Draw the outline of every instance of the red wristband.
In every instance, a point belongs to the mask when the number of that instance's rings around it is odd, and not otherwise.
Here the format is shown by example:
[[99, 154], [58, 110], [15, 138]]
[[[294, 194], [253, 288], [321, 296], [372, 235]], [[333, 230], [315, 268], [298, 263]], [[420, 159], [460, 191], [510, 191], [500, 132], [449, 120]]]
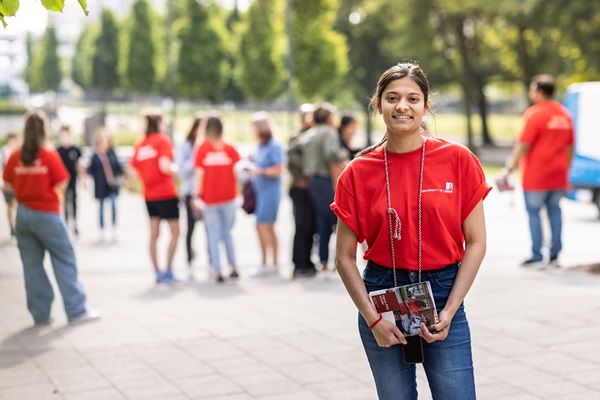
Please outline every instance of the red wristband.
[[383, 318], [381, 314], [379, 314], [379, 316], [372, 324], [368, 326], [369, 331], [371, 331], [382, 319]]

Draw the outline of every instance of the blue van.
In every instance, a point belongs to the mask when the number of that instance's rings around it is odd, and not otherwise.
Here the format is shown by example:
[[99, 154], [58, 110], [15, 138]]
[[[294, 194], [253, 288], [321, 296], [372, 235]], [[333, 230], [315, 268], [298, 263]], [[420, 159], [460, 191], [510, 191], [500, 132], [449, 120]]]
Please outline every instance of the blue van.
[[584, 189], [592, 191], [592, 200], [600, 212], [600, 82], [586, 82], [569, 85], [563, 103], [573, 116], [575, 135], [575, 145], [573, 161], [569, 173], [569, 179], [574, 189]]

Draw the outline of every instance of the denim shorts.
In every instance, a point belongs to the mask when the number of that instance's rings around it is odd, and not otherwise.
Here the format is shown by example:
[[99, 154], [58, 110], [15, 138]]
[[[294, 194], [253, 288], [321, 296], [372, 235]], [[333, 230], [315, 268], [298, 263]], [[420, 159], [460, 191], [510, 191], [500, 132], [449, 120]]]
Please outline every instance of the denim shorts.
[[[448, 336], [445, 340], [427, 343], [423, 340], [424, 358], [423, 366], [426, 373], [430, 389], [434, 400], [444, 399], [453, 400], [469, 400], [476, 399], [471, 348], [470, 331], [463, 304], [461, 304], [452, 321]], [[403, 346], [397, 345], [387, 348], [380, 348], [363, 318], [359, 315], [359, 331], [376, 384], [379, 400], [417, 400], [416, 369], [414, 364], [404, 364]], [[460, 265], [456, 263], [437, 270], [422, 272], [422, 281], [430, 281], [438, 313], [444, 308]], [[382, 267], [369, 261], [363, 273], [363, 281], [368, 292], [394, 287], [393, 269]], [[396, 269], [398, 286], [418, 282], [418, 272]]]

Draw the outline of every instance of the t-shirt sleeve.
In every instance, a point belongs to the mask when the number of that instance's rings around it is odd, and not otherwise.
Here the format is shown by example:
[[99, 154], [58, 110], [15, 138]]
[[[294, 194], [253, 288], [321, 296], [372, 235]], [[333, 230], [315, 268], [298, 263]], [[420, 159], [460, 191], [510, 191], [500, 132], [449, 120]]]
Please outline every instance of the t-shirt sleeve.
[[157, 144], [157, 149], [159, 154], [159, 158], [162, 157], [166, 157], [170, 159], [171, 160], [173, 160], [173, 151], [172, 146], [170, 142], [167, 138], [162, 138]]
[[337, 134], [333, 131], [325, 134], [324, 145], [324, 151], [325, 159], [329, 162], [342, 162], [345, 158], [341, 148], [339, 138]]
[[480, 163], [476, 156], [468, 150], [466, 148], [462, 154], [461, 167], [462, 187], [461, 196], [461, 221], [464, 221], [479, 202], [484, 199], [491, 190], [491, 186], [487, 183]]
[[202, 144], [198, 149], [195, 154], [194, 161], [194, 166], [197, 168], [202, 168], [204, 167], [203, 162], [205, 152], [205, 148]]
[[365, 238], [359, 227], [357, 205], [351, 169], [346, 168], [340, 176], [338, 180], [334, 197], [334, 201], [330, 206], [331, 209], [339, 219], [343, 222], [353, 231], [357, 238], [358, 242], [362, 242]]
[[233, 164], [236, 164], [239, 160], [240, 162], [241, 157], [237, 150], [233, 146], [229, 146], [230, 152], [230, 156], [232, 159]]
[[49, 153], [48, 161], [49, 165], [49, 175], [51, 186], [55, 186], [55, 185], [65, 181], [70, 177], [67, 170], [59, 155], [57, 151], [53, 151]]
[[518, 139], [519, 142], [527, 144], [531, 144], [535, 142], [540, 132], [538, 118], [536, 118], [536, 114], [530, 112], [525, 114], [524, 119], [524, 125]]
[[270, 165], [273, 166], [282, 165], [284, 161], [284, 158], [282, 146], [278, 143], [276, 143], [272, 146], [270, 154]]
[[13, 183], [14, 173], [14, 168], [16, 161], [16, 157], [14, 153], [12, 154], [14, 155], [9, 156], [8, 160], [7, 160], [3, 170], [3, 180], [11, 184]]

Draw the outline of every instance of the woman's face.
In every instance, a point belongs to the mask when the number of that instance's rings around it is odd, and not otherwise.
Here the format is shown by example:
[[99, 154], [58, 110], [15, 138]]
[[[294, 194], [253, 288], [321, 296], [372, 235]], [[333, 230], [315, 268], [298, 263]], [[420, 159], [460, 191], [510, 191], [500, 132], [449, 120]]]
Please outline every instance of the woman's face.
[[357, 121], [352, 121], [344, 128], [343, 133], [343, 137], [346, 142], [351, 141], [353, 138], [356, 132], [357, 128]]
[[380, 111], [387, 129], [388, 133], [407, 134], [420, 132], [421, 122], [423, 117], [427, 110], [424, 95], [418, 84], [411, 77], [404, 77], [393, 81], [385, 88], [380, 99]]

